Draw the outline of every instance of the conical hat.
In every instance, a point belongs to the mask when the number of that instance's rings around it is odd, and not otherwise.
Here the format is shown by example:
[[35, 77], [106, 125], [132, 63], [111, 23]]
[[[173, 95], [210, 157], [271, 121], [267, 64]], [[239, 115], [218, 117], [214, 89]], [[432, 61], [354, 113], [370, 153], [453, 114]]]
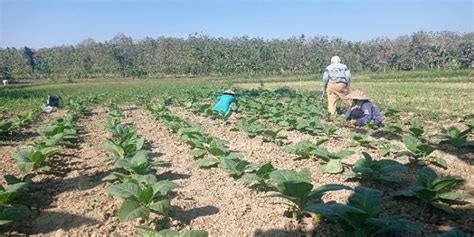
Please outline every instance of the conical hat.
[[357, 100], [368, 100], [370, 99], [363, 91], [359, 90], [354, 90], [356, 91], [352, 91], [350, 94], [349, 93], [346, 97], [350, 99]]
[[235, 95], [235, 92], [231, 90], [226, 90], [222, 93], [224, 94], [228, 94]]

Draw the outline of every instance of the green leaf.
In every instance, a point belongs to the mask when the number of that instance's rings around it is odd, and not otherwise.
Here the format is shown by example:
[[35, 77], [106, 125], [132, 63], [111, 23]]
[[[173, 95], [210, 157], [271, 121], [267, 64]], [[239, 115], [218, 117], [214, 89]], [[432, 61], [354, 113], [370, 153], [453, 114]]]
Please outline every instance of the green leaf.
[[336, 160], [332, 159], [325, 164], [320, 167], [320, 171], [323, 173], [329, 173], [333, 174], [340, 173], [343, 171], [343, 168], [340, 160]]
[[161, 180], [153, 185], [153, 195], [155, 195], [158, 193], [159, 193], [164, 196], [164, 195], [168, 195], [166, 194], [177, 187], [177, 186], [174, 182], [166, 180]]
[[30, 210], [25, 206], [21, 205], [16, 205], [12, 206], [0, 206], [0, 225], [6, 224], [11, 222], [14, 221], [19, 221], [21, 220], [30, 214]]
[[139, 218], [148, 218], [150, 213], [149, 209], [140, 205], [141, 204], [133, 200], [125, 200], [122, 205], [121, 207], [118, 211], [118, 215], [120, 222], [124, 222], [132, 220]]
[[167, 214], [167, 213], [171, 206], [170, 200], [169, 199], [166, 199], [162, 200], [154, 202], [150, 205], [149, 204], [149, 208], [161, 214]]
[[146, 187], [146, 188], [142, 190], [139, 194], [138, 201], [144, 205], [146, 205], [151, 202], [152, 198], [153, 198], [153, 194], [154, 190], [152, 187]]
[[430, 159], [434, 164], [443, 168], [445, 169], [449, 168], [447, 166], [447, 163], [445, 159], [438, 157], [431, 157]]
[[437, 198], [446, 200], [457, 201], [461, 201], [465, 199], [467, 195], [461, 193], [455, 192], [445, 192], [447, 193], [442, 193], [437, 196]]
[[350, 205], [364, 211], [371, 217], [377, 217], [383, 209], [382, 204], [381, 197], [382, 193], [378, 190], [360, 186], [355, 188], [355, 192], [349, 197], [349, 205]]
[[323, 185], [313, 190], [309, 196], [308, 196], [310, 200], [315, 198], [320, 199], [325, 193], [331, 191], [345, 190], [349, 190], [353, 189], [349, 187], [344, 185], [334, 184], [325, 184], [327, 185]]
[[455, 214], [453, 210], [453, 209], [450, 208], [449, 205], [442, 203], [436, 202], [432, 202], [431, 205], [436, 208], [453, 215]]
[[444, 189], [450, 188], [456, 185], [461, 184], [464, 182], [464, 179], [460, 177], [451, 177], [433, 183], [432, 189], [436, 191], [440, 191]]
[[303, 181], [309, 183], [313, 182], [312, 181], [310, 176], [309, 169], [305, 168], [298, 172], [291, 170], [276, 170], [271, 172], [269, 176], [270, 178], [279, 188], [282, 187], [285, 182], [292, 181]]
[[193, 148], [195, 149], [191, 150], [191, 155], [195, 158], [199, 158], [203, 157], [208, 153], [203, 149], [197, 148]]
[[133, 183], [122, 183], [120, 184], [116, 184], [109, 187], [106, 190], [108, 193], [115, 197], [124, 199], [132, 197], [138, 199], [141, 191], [139, 186], [137, 184]]
[[219, 160], [215, 159], [201, 159], [197, 161], [197, 164], [199, 168], [207, 168], [215, 166], [220, 163]]

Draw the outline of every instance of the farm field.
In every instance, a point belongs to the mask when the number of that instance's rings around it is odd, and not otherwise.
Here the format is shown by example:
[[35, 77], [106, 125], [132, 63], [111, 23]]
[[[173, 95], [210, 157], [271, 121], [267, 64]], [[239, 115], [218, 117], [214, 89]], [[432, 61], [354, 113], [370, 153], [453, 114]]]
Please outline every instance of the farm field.
[[[371, 79], [355, 80], [351, 88], [362, 88], [381, 109], [385, 119], [385, 127], [350, 128], [339, 118], [330, 118], [319, 98], [322, 84], [319, 80], [285, 81], [249, 83], [237, 79], [233, 82], [207, 79], [105, 81], [4, 88], [0, 88], [0, 175], [0, 233], [36, 235], [132, 235], [153, 236], [153, 230], [171, 229], [194, 236], [201, 236], [199, 230], [208, 232], [210, 236], [298, 236], [306, 233], [310, 236], [336, 236], [344, 231], [366, 237], [376, 232], [383, 233], [396, 232], [396, 236], [432, 236], [454, 230], [474, 234], [474, 134], [474, 94], [474, 77], [448, 80], [441, 77], [423, 81], [406, 79], [381, 82]], [[223, 90], [229, 88], [237, 90], [239, 102], [235, 112], [228, 118], [212, 112], [212, 105]], [[40, 114], [33, 111], [43, 106], [48, 93], [63, 96], [64, 106], [52, 114]]]

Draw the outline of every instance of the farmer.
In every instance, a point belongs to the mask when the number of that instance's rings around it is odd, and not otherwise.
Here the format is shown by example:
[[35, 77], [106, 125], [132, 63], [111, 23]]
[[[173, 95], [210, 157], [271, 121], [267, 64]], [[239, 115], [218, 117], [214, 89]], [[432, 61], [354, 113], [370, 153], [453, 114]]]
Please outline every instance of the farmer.
[[350, 124], [354, 126], [362, 126], [369, 122], [373, 121], [376, 125], [381, 126], [383, 121], [383, 118], [381, 114], [379, 109], [369, 101], [369, 97], [365, 93], [360, 90], [356, 90], [345, 96], [352, 101], [352, 107], [347, 110], [344, 116], [346, 120], [350, 121]]
[[344, 64], [340, 63], [341, 59], [337, 56], [333, 56], [331, 59], [331, 64], [326, 69], [323, 75], [323, 81], [324, 85], [323, 94], [327, 92], [328, 102], [328, 112], [332, 115], [336, 115], [336, 103], [338, 99], [341, 99], [347, 110], [351, 105], [351, 101], [345, 97], [349, 92], [349, 85], [351, 81], [351, 74], [349, 68]]
[[47, 101], [47, 105], [46, 106], [43, 110], [44, 112], [49, 113], [57, 110], [57, 109], [60, 105], [61, 99], [63, 99], [59, 96], [52, 95], [48, 95]]
[[218, 99], [217, 103], [213, 106], [214, 111], [218, 112], [222, 112], [226, 115], [228, 115], [230, 113], [231, 109], [231, 106], [234, 102], [236, 105], [237, 101], [237, 100], [235, 96], [235, 92], [231, 90], [225, 90], [222, 95], [217, 98]]

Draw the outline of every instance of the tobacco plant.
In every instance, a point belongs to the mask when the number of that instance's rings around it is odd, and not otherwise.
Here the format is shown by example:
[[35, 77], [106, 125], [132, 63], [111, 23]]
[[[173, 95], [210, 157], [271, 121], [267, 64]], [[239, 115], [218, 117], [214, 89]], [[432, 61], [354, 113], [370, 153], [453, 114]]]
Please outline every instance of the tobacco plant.
[[367, 152], [362, 152], [363, 156], [363, 159], [357, 161], [352, 167], [352, 171], [345, 175], [348, 177], [372, 181], [400, 182], [401, 182], [401, 177], [395, 174], [407, 172], [407, 168], [403, 165], [397, 161], [388, 159], [382, 160], [374, 160]]
[[474, 143], [470, 141], [467, 140], [472, 130], [471, 128], [465, 129], [467, 130], [462, 131], [455, 127], [450, 126], [446, 130], [446, 134], [443, 134], [442, 137], [443, 140], [441, 140], [440, 144], [449, 144], [455, 147], [460, 148], [464, 148], [472, 150], [474, 149]]
[[385, 236], [390, 234], [407, 232], [412, 234], [421, 231], [421, 226], [412, 221], [408, 220], [406, 216], [398, 215], [394, 216], [380, 217], [383, 208], [382, 201], [382, 192], [373, 189], [360, 186], [355, 188], [354, 193], [349, 197], [349, 201], [346, 205], [337, 203], [333, 204], [319, 204], [308, 207], [309, 211], [314, 212], [331, 221], [337, 223], [341, 230], [338, 235], [342, 237], [366, 237]]
[[323, 165], [319, 168], [322, 173], [329, 173], [334, 174], [339, 173], [343, 171], [343, 168], [341, 160], [353, 154], [353, 152], [348, 150], [343, 150], [336, 152], [330, 152], [326, 149], [321, 147], [318, 147], [315, 151], [315, 155], [320, 158], [327, 162], [327, 163]]
[[460, 177], [450, 177], [444, 178], [440, 177], [432, 170], [426, 167], [419, 170], [419, 176], [417, 180], [416, 185], [412, 186], [407, 190], [395, 192], [392, 195], [396, 197], [415, 197], [427, 204], [451, 214], [454, 214], [454, 211], [444, 202], [457, 201], [463, 201], [466, 195], [452, 191], [447, 191], [457, 185], [461, 184], [465, 181]]
[[342, 185], [330, 184], [321, 186], [315, 189], [311, 182], [311, 176], [309, 170], [305, 168], [298, 172], [290, 170], [276, 170], [271, 172], [269, 176], [275, 186], [277, 191], [271, 194], [272, 196], [284, 198], [290, 201], [294, 204], [292, 208], [292, 218], [299, 219], [308, 214], [311, 215], [307, 210], [307, 208], [317, 202], [322, 202], [321, 198], [326, 192], [346, 189], [350, 189], [349, 187]]
[[267, 163], [263, 165], [262, 165], [253, 173], [247, 173], [243, 174], [240, 180], [245, 183], [249, 185], [250, 187], [254, 187], [257, 191], [264, 191], [271, 187], [270, 180], [270, 173], [276, 170], [271, 163]]
[[51, 157], [57, 153], [59, 149], [56, 147], [48, 147], [43, 149], [29, 148], [19, 152], [13, 155], [13, 157], [16, 161], [18, 167], [21, 171], [29, 173], [33, 170], [48, 171], [52, 168], [47, 165], [46, 160]]
[[417, 138], [413, 136], [409, 135], [405, 135], [402, 139], [403, 142], [408, 149], [408, 153], [406, 152], [400, 154], [402, 154], [406, 153], [410, 156], [416, 159], [419, 163], [423, 164], [427, 164], [432, 163], [446, 169], [447, 167], [447, 163], [444, 159], [439, 157], [431, 156], [431, 153], [435, 151], [435, 148], [428, 144], [422, 142]]
[[149, 228], [141, 226], [137, 226], [135, 230], [136, 230], [136, 234], [141, 237], [208, 237], [208, 232], [203, 230], [192, 230], [184, 231], [180, 233], [174, 230], [169, 229], [157, 231]]
[[166, 180], [156, 182], [152, 185], [140, 185], [133, 183], [126, 183], [116, 184], [108, 187], [106, 191], [114, 197], [123, 199], [124, 201], [118, 212], [119, 221], [124, 222], [139, 218], [147, 220], [151, 212], [155, 212], [166, 216], [171, 206], [170, 201], [167, 197], [168, 193], [177, 186], [174, 183]]

